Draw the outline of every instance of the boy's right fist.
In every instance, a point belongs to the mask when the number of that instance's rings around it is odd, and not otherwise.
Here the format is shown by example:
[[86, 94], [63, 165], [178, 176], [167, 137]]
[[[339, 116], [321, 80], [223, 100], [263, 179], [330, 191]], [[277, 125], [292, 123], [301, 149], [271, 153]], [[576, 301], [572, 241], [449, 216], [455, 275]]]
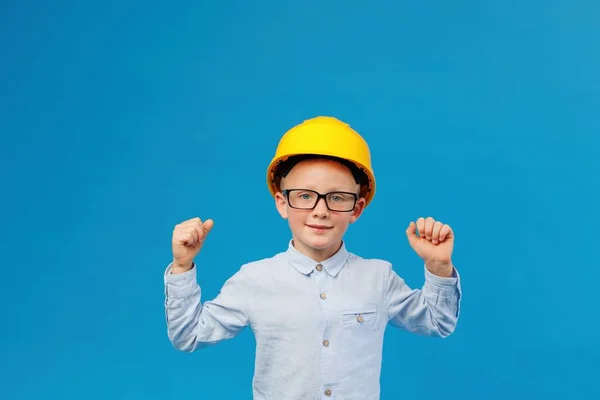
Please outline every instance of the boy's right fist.
[[172, 271], [175, 274], [185, 272], [191, 269], [193, 264], [194, 259], [200, 250], [207, 236], [215, 223], [209, 219], [203, 223], [199, 218], [194, 218], [176, 225], [173, 232], [172, 241], [173, 262]]

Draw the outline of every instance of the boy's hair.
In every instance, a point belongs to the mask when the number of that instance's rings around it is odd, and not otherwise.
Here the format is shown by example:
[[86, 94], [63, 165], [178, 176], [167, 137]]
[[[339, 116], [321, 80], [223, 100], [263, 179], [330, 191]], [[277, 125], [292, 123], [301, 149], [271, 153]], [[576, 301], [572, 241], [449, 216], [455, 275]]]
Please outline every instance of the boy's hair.
[[360, 196], [365, 198], [368, 188], [368, 182], [369, 182], [367, 174], [353, 163], [344, 159], [332, 156], [313, 154], [305, 154], [301, 155], [292, 156], [280, 163], [274, 173], [275, 185], [278, 190], [281, 190], [281, 180], [286, 177], [295, 165], [302, 161], [318, 159], [333, 161], [345, 166], [350, 170], [356, 183], [360, 185]]

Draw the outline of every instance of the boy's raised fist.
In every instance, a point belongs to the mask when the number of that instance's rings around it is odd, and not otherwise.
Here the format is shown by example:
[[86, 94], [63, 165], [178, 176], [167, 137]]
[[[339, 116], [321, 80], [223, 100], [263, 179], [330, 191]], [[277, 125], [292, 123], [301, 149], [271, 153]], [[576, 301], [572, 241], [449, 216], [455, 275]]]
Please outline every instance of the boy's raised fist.
[[179, 273], [187, 271], [191, 269], [193, 264], [194, 259], [200, 250], [207, 236], [215, 223], [210, 219], [203, 222], [198, 218], [194, 218], [176, 225], [173, 232], [172, 239], [173, 265], [172, 272]]
[[432, 273], [441, 276], [451, 276], [453, 271], [452, 260], [452, 255], [454, 243], [454, 232], [450, 226], [439, 221], [434, 220], [431, 216], [426, 218], [421, 217], [415, 222], [410, 222], [406, 232], [410, 245], [417, 254], [424, 260], [427, 267]]

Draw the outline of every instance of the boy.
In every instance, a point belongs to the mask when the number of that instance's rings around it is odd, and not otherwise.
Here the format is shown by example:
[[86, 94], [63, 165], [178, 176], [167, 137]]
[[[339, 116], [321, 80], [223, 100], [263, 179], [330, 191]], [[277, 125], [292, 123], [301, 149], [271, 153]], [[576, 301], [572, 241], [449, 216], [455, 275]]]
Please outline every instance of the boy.
[[246, 326], [250, 326], [256, 338], [256, 356], [253, 389], [254, 399], [379, 399], [380, 391], [379, 383], [384, 330], [388, 324], [421, 334], [446, 337], [454, 331], [458, 318], [461, 293], [458, 275], [451, 261], [454, 237], [450, 227], [429, 217], [411, 222], [406, 230], [409, 244], [424, 261], [425, 284], [421, 290], [410, 289], [386, 261], [362, 258], [346, 250], [343, 236], [349, 225], [357, 220], [375, 194], [375, 179], [372, 171], [369, 148], [363, 138], [346, 124], [334, 118], [317, 117], [294, 127], [283, 136], [267, 172], [267, 182], [280, 215], [288, 221], [292, 236], [287, 250], [269, 258], [245, 264], [225, 284], [215, 300], [201, 302], [201, 290], [195, 278], [203, 267], [195, 265], [194, 260], [213, 226], [212, 220], [191, 219], [175, 226], [172, 240], [173, 260], [165, 272], [166, 314], [169, 338], [177, 349], [190, 352], [233, 337]]

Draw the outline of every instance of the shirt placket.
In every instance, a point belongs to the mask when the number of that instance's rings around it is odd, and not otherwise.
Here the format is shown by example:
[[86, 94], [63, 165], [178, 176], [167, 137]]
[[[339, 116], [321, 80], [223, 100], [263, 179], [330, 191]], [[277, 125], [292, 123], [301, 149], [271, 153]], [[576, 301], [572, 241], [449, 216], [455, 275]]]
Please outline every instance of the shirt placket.
[[321, 353], [322, 379], [322, 386], [321, 391], [323, 399], [332, 399], [333, 393], [333, 382], [330, 381], [330, 375], [329, 370], [331, 357], [330, 357], [332, 342], [329, 336], [330, 328], [327, 316], [331, 313], [328, 312], [328, 305], [330, 301], [328, 291], [329, 287], [328, 283], [329, 283], [328, 275], [322, 264], [317, 264], [315, 267], [314, 279], [320, 298], [320, 302], [322, 313], [323, 324], [322, 327], [322, 333], [320, 338], [322, 350]]

